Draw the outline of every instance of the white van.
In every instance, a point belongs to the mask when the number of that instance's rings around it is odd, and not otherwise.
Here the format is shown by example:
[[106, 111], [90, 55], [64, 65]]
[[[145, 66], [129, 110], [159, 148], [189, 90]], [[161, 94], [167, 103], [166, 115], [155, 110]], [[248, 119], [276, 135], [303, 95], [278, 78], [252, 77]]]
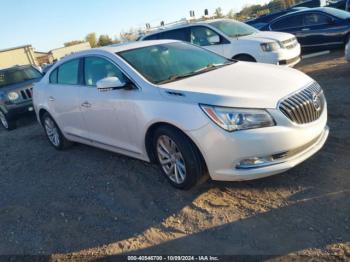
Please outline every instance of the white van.
[[301, 50], [300, 45], [294, 35], [288, 33], [276, 32], [266, 32], [260, 31], [244, 23], [228, 19], [219, 19], [204, 21], [187, 23], [161, 29], [141, 37], [140, 40], [149, 40], [172, 39], [184, 41], [201, 46], [209, 50], [217, 53], [227, 58], [244, 61], [259, 62], [279, 65], [294, 66], [300, 61], [300, 56]]

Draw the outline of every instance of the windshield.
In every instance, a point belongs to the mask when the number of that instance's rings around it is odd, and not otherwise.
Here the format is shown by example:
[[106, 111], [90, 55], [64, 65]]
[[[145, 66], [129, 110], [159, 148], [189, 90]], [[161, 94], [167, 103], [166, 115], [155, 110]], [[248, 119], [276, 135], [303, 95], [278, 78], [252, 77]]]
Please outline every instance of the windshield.
[[342, 10], [334, 8], [333, 8], [326, 7], [322, 9], [327, 13], [332, 15], [341, 19], [349, 19], [350, 17], [350, 12], [349, 12]]
[[12, 68], [0, 71], [0, 87], [2, 87], [22, 82], [33, 79], [38, 78], [42, 76], [37, 70], [31, 67], [27, 67], [29, 68]]
[[178, 42], [155, 45], [119, 52], [118, 54], [149, 81], [155, 84], [161, 84], [174, 81], [183, 78], [188, 77], [208, 71], [233, 63], [232, 61], [204, 49], [189, 44]]
[[237, 37], [249, 35], [259, 32], [260, 31], [251, 26], [244, 23], [232, 20], [219, 20], [221, 21], [216, 21], [209, 23], [209, 24], [213, 26], [227, 35], [227, 36], [232, 37]]

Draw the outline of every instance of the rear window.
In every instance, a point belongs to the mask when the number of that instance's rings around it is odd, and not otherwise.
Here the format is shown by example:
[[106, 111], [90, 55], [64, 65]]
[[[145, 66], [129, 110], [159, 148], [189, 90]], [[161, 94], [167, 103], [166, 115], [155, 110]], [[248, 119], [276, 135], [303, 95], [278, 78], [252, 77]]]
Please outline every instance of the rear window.
[[284, 29], [291, 28], [299, 27], [303, 25], [303, 19], [301, 15], [295, 15], [287, 17], [286, 17], [279, 20], [275, 22], [271, 25], [271, 28], [275, 30], [280, 30]]
[[145, 37], [144, 40], [152, 40], [167, 39], [184, 41], [189, 42], [190, 40], [189, 32], [188, 28], [180, 28], [182, 29], [178, 29], [162, 32]]
[[74, 59], [59, 66], [57, 80], [58, 84], [75, 85], [79, 84], [78, 83], [78, 73], [79, 63], [79, 59]]
[[5, 70], [0, 71], [0, 87], [2, 87], [14, 84], [20, 83], [25, 81], [34, 79], [42, 77], [41, 73], [37, 70], [32, 67], [28, 67], [24, 68], [12, 68]]

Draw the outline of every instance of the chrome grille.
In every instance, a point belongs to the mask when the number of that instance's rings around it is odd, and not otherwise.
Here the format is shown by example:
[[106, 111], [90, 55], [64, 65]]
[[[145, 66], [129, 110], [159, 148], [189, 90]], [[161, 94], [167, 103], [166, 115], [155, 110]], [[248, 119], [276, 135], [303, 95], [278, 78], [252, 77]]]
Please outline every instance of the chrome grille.
[[23, 100], [27, 100], [32, 98], [32, 88], [27, 88], [20, 91], [20, 92]]
[[281, 41], [282, 44], [284, 48], [291, 49], [297, 46], [298, 43], [296, 38], [294, 37], [292, 38], [291, 38], [287, 40]]
[[312, 122], [318, 119], [322, 113], [324, 109], [326, 101], [322, 90], [320, 86], [315, 82], [306, 88], [286, 98], [280, 102], [278, 107], [281, 112], [285, 115], [293, 122], [299, 124], [304, 124]]

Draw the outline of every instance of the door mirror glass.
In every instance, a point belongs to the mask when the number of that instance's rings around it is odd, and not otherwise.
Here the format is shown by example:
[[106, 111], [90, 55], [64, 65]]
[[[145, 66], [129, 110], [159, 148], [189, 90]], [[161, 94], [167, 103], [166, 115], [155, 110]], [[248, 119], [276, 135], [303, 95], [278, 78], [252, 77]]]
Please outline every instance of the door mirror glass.
[[107, 77], [97, 81], [96, 85], [98, 90], [101, 91], [106, 91], [125, 88], [126, 84], [126, 83], [121, 81], [118, 77]]

